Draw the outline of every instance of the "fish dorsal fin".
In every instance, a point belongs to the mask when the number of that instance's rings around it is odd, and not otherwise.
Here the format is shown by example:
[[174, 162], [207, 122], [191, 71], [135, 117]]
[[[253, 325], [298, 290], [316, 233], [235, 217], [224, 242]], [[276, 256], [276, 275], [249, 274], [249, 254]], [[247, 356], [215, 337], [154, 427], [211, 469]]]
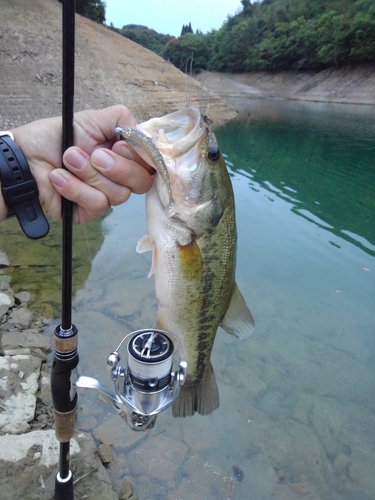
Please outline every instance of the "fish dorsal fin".
[[244, 298], [238, 288], [237, 284], [235, 284], [229, 306], [220, 325], [224, 330], [238, 338], [243, 339], [249, 337], [253, 332], [255, 326], [253, 317], [245, 302]]
[[151, 277], [155, 272], [156, 268], [156, 249], [150, 238], [148, 234], [147, 234], [141, 238], [138, 242], [136, 247], [136, 251], [139, 253], [143, 253], [148, 251], [152, 251], [152, 262], [150, 271], [147, 277]]

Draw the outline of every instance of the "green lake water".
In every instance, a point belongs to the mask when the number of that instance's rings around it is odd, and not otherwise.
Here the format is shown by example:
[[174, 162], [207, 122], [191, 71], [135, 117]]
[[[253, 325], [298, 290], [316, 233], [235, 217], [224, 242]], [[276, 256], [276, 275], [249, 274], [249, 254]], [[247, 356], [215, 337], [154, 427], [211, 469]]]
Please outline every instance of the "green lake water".
[[[373, 500], [375, 494], [375, 109], [370, 107], [255, 100], [241, 103], [245, 119], [216, 131], [232, 177], [236, 201], [238, 233], [237, 282], [255, 318], [256, 328], [252, 338], [240, 342], [219, 329], [212, 358], [221, 398], [221, 407], [208, 417], [173, 419], [169, 410], [159, 415], [155, 429], [147, 433], [132, 433], [112, 409], [90, 391], [79, 392], [78, 426], [113, 445], [115, 461], [108, 470], [115, 485], [128, 478], [140, 500], [250, 499], [255, 500]], [[79, 330], [80, 373], [95, 377], [112, 389], [106, 370], [106, 358], [128, 331], [153, 325], [156, 310], [152, 279], [147, 279], [151, 256], [135, 254], [135, 244], [145, 233], [144, 197], [133, 197], [128, 203], [113, 210], [102, 222], [75, 230], [77, 276], [73, 320]], [[8, 252], [12, 287], [33, 290], [34, 309], [58, 310], [58, 300], [53, 293], [59, 285], [58, 232], [39, 245], [21, 255], [9, 255], [13, 241], [21, 241], [16, 227], [5, 223], [2, 228], [0, 248]], [[27, 277], [34, 272], [39, 284]], [[49, 325], [51, 336], [57, 320]], [[42, 283], [50, 292], [42, 294]]]

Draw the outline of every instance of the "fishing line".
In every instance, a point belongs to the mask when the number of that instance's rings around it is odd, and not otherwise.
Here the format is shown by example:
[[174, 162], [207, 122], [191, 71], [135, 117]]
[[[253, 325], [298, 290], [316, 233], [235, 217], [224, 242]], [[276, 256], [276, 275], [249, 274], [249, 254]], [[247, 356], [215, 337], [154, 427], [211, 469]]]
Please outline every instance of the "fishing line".
[[93, 261], [91, 252], [90, 247], [87, 231], [86, 224], [86, 222], [83, 226], [85, 238], [87, 248], [90, 264], [92, 266]]

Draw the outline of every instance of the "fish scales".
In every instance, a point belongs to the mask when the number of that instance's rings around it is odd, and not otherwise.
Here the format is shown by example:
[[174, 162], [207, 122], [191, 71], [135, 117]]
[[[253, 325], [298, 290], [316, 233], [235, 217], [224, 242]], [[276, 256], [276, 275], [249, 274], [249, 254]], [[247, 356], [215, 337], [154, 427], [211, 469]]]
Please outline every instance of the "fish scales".
[[[164, 167], [157, 166], [152, 189], [146, 194], [146, 207], [148, 234], [138, 242], [137, 251], [141, 252], [151, 250], [153, 255], [150, 275], [155, 274], [155, 291], [158, 304], [157, 326], [172, 332], [180, 339], [188, 366], [187, 378], [178, 398], [173, 405], [173, 416], [189, 416], [197, 412], [203, 415], [210, 413], [219, 406], [219, 395], [210, 358], [217, 330], [220, 325], [228, 332], [240, 338], [245, 338], [252, 333], [254, 326], [253, 318], [235, 282], [236, 244], [236, 232], [234, 198], [231, 181], [214, 135], [202, 119], [197, 108], [189, 107], [164, 117], [152, 119], [140, 125], [141, 131], [150, 136], [154, 145], [160, 152], [168, 174], [169, 182], [165, 181]], [[169, 188], [172, 192], [174, 207], [172, 216], [167, 203]], [[147, 149], [153, 148], [148, 141]]]
[[[228, 244], [228, 239], [232, 241], [235, 237], [235, 230], [233, 213], [229, 208], [224, 214], [214, 237], [202, 237], [200, 242], [202, 254], [208, 256], [204, 262], [205, 271], [201, 283], [202, 295], [204, 299], [202, 306], [199, 310], [199, 318], [197, 327], [198, 337], [198, 357], [196, 366], [194, 371], [192, 370], [191, 377], [195, 377], [194, 384], [203, 377], [205, 371], [209, 369], [207, 365], [209, 360], [209, 356], [217, 329], [221, 321], [222, 317], [218, 314], [218, 310], [225, 311], [228, 306], [234, 281], [234, 276], [232, 272], [232, 264], [235, 258], [234, 247]], [[215, 293], [212, 293], [211, 288], [215, 280], [217, 283]], [[211, 332], [210, 337], [206, 332]], [[226, 220], [230, 219], [230, 225]]]

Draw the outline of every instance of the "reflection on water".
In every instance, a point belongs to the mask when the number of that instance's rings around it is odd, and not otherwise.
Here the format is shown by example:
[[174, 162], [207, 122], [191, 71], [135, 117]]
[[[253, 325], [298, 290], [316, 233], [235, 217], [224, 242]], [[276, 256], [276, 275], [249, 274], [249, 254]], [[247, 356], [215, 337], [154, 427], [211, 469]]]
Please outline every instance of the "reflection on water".
[[221, 146], [229, 155], [233, 170], [244, 174], [257, 184], [262, 186], [272, 194], [290, 201], [295, 212], [326, 227], [330, 226], [332, 233], [349, 240], [375, 255], [375, 198], [374, 194], [375, 178], [374, 146], [375, 130], [375, 113], [372, 107], [349, 106], [300, 103], [267, 102], [262, 115], [259, 101], [255, 101], [251, 114], [252, 120], [246, 124], [236, 123], [219, 132]]
[[[224, 127], [216, 133], [230, 167], [236, 198], [238, 229], [238, 252], [237, 281], [255, 318], [256, 328], [253, 338], [240, 342], [219, 329], [212, 358], [221, 398], [221, 407], [208, 417], [173, 419], [169, 410], [160, 415], [153, 431], [138, 434], [130, 431], [112, 409], [93, 393], [80, 392], [78, 426], [92, 432], [97, 439], [112, 444], [115, 457], [107, 471], [116, 486], [125, 478], [131, 482], [140, 500], [178, 499], [285, 500], [372, 500], [375, 496], [374, 462], [375, 458], [375, 357], [374, 164], [374, 129], [366, 108], [355, 116], [350, 108], [256, 101], [251, 112], [256, 121]], [[112, 386], [106, 372], [106, 358], [128, 331], [152, 325], [156, 311], [152, 279], [146, 279], [150, 264], [149, 254], [135, 254], [135, 244], [145, 231], [143, 198], [134, 196], [130, 202], [113, 210], [103, 223], [105, 239], [92, 264], [92, 270], [74, 302], [74, 321], [79, 329], [80, 371]], [[266, 116], [259, 114], [263, 104]]]
[[[61, 224], [50, 220], [50, 232], [43, 240], [27, 240], [21, 230], [17, 220], [13, 218], [4, 222], [0, 226], [0, 250], [6, 253], [10, 264], [2, 273], [1, 280], [11, 276], [11, 288], [17, 293], [26, 289], [31, 295], [29, 305], [31, 309], [49, 319], [60, 316], [61, 300]], [[73, 273], [72, 284], [74, 292], [83, 287], [91, 268], [91, 261], [101, 246], [104, 239], [100, 220], [94, 220], [84, 226], [75, 226], [73, 232], [74, 241], [73, 260]]]

